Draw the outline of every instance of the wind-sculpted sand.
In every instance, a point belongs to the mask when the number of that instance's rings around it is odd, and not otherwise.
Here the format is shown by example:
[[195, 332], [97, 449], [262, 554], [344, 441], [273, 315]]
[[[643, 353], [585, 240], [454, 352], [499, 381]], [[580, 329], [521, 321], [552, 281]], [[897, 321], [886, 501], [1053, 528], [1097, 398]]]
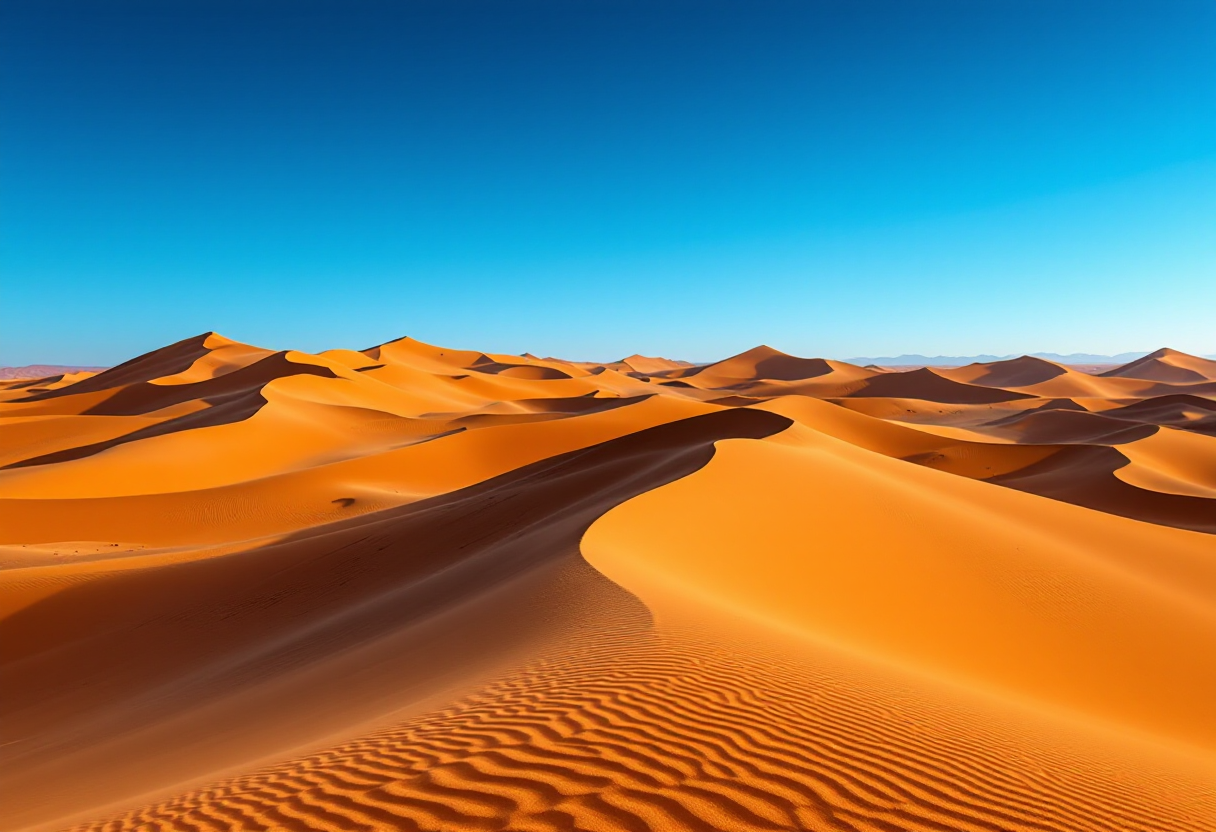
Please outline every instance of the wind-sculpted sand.
[[364, 351], [272, 352], [206, 333], [102, 372], [0, 382], [0, 765], [3, 829], [220, 830], [1213, 830], [1216, 820], [1216, 363], [1166, 350], [1096, 376], [1031, 357], [949, 370], [886, 371], [756, 349], [708, 366], [636, 355], [606, 364], [438, 348], [405, 338]]

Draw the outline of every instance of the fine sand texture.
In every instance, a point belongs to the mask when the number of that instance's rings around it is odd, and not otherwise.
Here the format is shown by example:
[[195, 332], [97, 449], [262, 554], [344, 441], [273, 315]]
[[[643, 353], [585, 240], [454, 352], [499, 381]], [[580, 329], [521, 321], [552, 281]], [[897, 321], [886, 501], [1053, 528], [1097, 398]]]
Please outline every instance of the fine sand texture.
[[1089, 372], [1035, 358], [901, 372], [786, 354], [765, 346], [707, 365], [636, 355], [603, 363], [447, 349], [405, 338], [365, 350], [275, 351], [206, 333], [102, 370], [0, 381], [0, 830], [569, 830], [1163, 831], [1212, 832], [1216, 816], [1216, 362], [1164, 349], [1123, 366]]

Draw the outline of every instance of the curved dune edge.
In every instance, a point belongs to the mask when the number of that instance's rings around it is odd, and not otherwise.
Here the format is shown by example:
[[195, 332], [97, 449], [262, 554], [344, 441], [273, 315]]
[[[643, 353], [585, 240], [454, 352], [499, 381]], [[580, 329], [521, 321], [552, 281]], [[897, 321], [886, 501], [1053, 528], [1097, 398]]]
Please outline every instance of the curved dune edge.
[[1142, 489], [1184, 496], [1216, 499], [1216, 467], [1209, 463], [1216, 455], [1216, 437], [1163, 427], [1155, 435], [1120, 447], [1119, 452], [1128, 459], [1130, 464], [1116, 471], [1114, 475], [1124, 482]]
[[[591, 527], [582, 544], [590, 563], [608, 576], [650, 574], [733, 609], [841, 646], [965, 683], [1216, 753], [1216, 667], [1195, 657], [1216, 654], [1216, 563], [1208, 536], [1129, 521], [897, 462], [798, 426], [763, 442], [721, 442], [713, 462], [697, 473], [617, 507]], [[673, 522], [681, 507], [698, 506], [698, 520]], [[627, 578], [620, 582], [646, 599]]]

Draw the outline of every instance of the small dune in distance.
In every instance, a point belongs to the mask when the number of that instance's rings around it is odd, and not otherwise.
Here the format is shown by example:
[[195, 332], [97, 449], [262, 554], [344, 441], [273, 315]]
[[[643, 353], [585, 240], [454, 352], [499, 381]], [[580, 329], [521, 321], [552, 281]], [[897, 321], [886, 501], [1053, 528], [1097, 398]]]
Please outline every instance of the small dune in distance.
[[0, 753], [3, 830], [631, 830], [1213, 831], [1216, 812], [1216, 361], [1165, 348], [1118, 364], [1075, 366], [1035, 355], [952, 366], [891, 367], [794, 356], [763, 346], [705, 365], [636, 354], [608, 364], [450, 349], [405, 338], [362, 350], [272, 351], [206, 332], [107, 369], [34, 366], [0, 380]]

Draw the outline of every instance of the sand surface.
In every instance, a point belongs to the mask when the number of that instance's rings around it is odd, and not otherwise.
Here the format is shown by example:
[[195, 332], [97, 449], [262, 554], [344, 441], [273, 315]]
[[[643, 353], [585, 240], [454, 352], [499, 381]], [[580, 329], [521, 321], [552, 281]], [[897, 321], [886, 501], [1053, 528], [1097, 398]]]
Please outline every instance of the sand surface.
[[707, 366], [638, 355], [604, 363], [446, 349], [405, 338], [363, 351], [275, 352], [205, 333], [104, 371], [0, 381], [0, 822], [2, 830], [935, 830], [1215, 830], [1216, 817], [1216, 362], [1166, 350], [1094, 374], [1035, 358], [897, 372], [757, 348]]

